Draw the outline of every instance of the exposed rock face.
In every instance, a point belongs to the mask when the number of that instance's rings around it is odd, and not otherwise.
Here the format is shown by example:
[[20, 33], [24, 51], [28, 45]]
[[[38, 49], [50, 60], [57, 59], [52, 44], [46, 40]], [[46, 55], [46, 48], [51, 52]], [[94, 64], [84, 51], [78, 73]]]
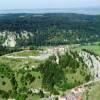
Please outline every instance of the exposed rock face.
[[3, 46], [14, 47], [16, 46], [16, 36], [14, 35], [8, 35], [8, 36], [4, 43], [2, 44]]
[[79, 53], [79, 56], [83, 58], [83, 60], [87, 66], [88, 66], [91, 71], [91, 75], [95, 78], [93, 79], [97, 79], [100, 78], [100, 59], [99, 61], [100, 57], [95, 57], [97, 56], [91, 55], [91, 54], [84, 51], [83, 51]]
[[[26, 40], [31, 39], [29, 38], [33, 36], [33, 34], [31, 32], [23, 31], [19, 34], [15, 32], [3, 31], [4, 32], [0, 32], [0, 44], [7, 47], [15, 47], [18, 43], [18, 41], [21, 41], [24, 40], [22, 41]], [[1, 41], [1, 39], [2, 39], [2, 40]]]

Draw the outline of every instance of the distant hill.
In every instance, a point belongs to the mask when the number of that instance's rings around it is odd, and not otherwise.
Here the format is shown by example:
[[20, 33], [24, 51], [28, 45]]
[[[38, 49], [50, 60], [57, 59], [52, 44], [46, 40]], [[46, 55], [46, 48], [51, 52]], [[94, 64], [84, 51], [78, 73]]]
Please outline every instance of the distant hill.
[[4, 46], [8, 46], [12, 47], [17, 46], [38, 45], [54, 45], [74, 43], [86, 43], [91, 42], [100, 41], [100, 15], [86, 15], [82, 14], [64, 13], [48, 13], [44, 14], [38, 13], [39, 14], [25, 13], [17, 13], [15, 14], [1, 14], [0, 17], [0, 44]]
[[0, 14], [4, 14], [13, 13], [43, 13], [41, 14], [46, 13], [73, 13], [82, 14], [95, 15], [100, 15], [100, 7], [93, 7], [91, 8], [63, 8], [49, 9], [12, 9], [4, 10], [0, 10]]

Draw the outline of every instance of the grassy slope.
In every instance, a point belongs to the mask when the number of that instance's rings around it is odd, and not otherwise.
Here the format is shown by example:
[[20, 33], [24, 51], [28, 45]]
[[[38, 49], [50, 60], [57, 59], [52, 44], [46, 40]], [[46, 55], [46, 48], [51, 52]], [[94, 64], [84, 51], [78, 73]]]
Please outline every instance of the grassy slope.
[[24, 50], [24, 51], [13, 53], [9, 55], [18, 56], [35, 56], [39, 55], [39, 51], [35, 50]]
[[82, 100], [87, 100], [86, 98], [88, 98], [88, 100], [95, 100], [100, 100], [100, 82], [98, 82], [94, 84], [93, 85], [88, 91], [87, 93], [87, 91], [83, 94], [83, 98], [85, 99]]
[[14, 70], [21, 68], [26, 64], [28, 64], [30, 67], [34, 65], [35, 66], [36, 66], [41, 62], [30, 59], [11, 59], [2, 57], [2, 59], [0, 56], [0, 64], [3, 64], [4, 63], [10, 66], [11, 69]]
[[[0, 56], [0, 64], [3, 63], [4, 63], [10, 66], [11, 69], [15, 71], [16, 70], [20, 70], [18, 69], [22, 67], [26, 64], [28, 64], [30, 66], [37, 65], [40, 63], [38, 61], [34, 61], [29, 59], [29, 60], [14, 59], [2, 58]], [[40, 73], [38, 72], [34, 72], [33, 70], [32, 75], [36, 77], [36, 80], [30, 84], [27, 85], [27, 87], [28, 87], [32, 88], [30, 87], [37, 88], [41, 88], [42, 81], [40, 77], [40, 80], [38, 77], [40, 76], [41, 77]], [[71, 73], [66, 73], [66, 75], [69, 81], [72, 82], [76, 79], [77, 81], [77, 79], [81, 81], [82, 82], [84, 82], [84, 78], [81, 74], [80, 76], [80, 71], [79, 69], [76, 73], [72, 74], [73, 73], [69, 74]], [[97, 49], [95, 51], [100, 53], [99, 51], [100, 47], [96, 46], [82, 46], [74, 49], [76, 52], [76, 50], [79, 51], [84, 48], [93, 49], [91, 50]], [[6, 78], [3, 79], [8, 83], [5, 85], [5, 87], [1, 86], [1, 82], [0, 85], [0, 89], [4, 88], [2, 89], [6, 90], [6, 85], [8, 87], [9, 87], [7, 90], [11, 89], [11, 86], [9, 80]], [[20, 53], [21, 52], [17, 53], [19, 56], [28, 56], [34, 53], [30, 52], [29, 54], [27, 51], [27, 54], [25, 50], [24, 52]], [[37, 95], [35, 96], [29, 96], [29, 98], [33, 97], [37, 99], [34, 100], [38, 100], [39, 97]], [[17, 79], [19, 83], [20, 84], [21, 84], [20, 81], [20, 74], [19, 77]], [[1, 77], [0, 79], [1, 81]]]
[[[100, 100], [100, 82], [98, 82], [94, 84], [88, 91], [89, 92], [86, 91], [83, 95], [83, 100]], [[97, 42], [99, 43], [95, 43], [94, 45], [91, 45], [79, 46], [73, 49], [73, 50], [78, 52], [82, 50], [82, 49], [86, 49], [91, 51], [95, 53], [100, 56], [100, 46], [98, 45], [100, 42]]]
[[74, 51], [78, 51], [78, 52], [82, 50], [83, 49], [91, 50], [92, 51], [100, 56], [100, 46], [98, 45], [87, 45], [85, 46], [79, 46], [73, 49]]
[[[16, 73], [16, 71], [19, 72], [16, 78], [16, 80], [18, 84], [18, 88], [22, 88], [23, 86], [23, 82], [21, 81], [21, 77], [24, 76], [29, 72], [35, 77], [35, 79], [30, 85], [29, 83], [26, 79], [26, 81], [28, 84], [24, 86], [27, 88], [34, 88], [38, 89], [41, 88], [42, 84], [42, 80], [41, 75], [39, 72], [35, 71], [25, 71], [23, 67], [22, 69], [25, 73], [24, 74], [18, 71], [21, 70], [18, 68], [22, 67], [19, 65], [22, 64], [22, 61], [18, 60], [16, 61], [15, 59], [14, 61], [10, 59], [4, 59], [0, 58], [0, 64], [6, 63], [8, 65], [9, 63], [10, 67], [11, 68], [12, 68], [13, 72]], [[12, 86], [9, 78], [7, 77], [5, 77], [5, 75], [0, 74], [0, 85], [0, 90], [7, 91], [12, 90]], [[39, 100], [39, 96], [37, 95], [27, 95], [29, 99], [30, 100], [30, 99], [33, 100], [30, 98], [34, 98], [34, 100]], [[2, 85], [3, 80], [5, 82], [7, 83], [4, 85]], [[12, 65], [13, 66], [15, 67], [13, 69]], [[4, 76], [4, 78], [1, 77], [2, 76]], [[23, 64], [22, 66], [24, 66]]]
[[[9, 66], [12, 71], [13, 69], [14, 73], [15, 73], [19, 71], [19, 69], [22, 69], [22, 67], [24, 71], [24, 67], [28, 65], [31, 69], [32, 66], [37, 66], [40, 62], [35, 60], [29, 59], [11, 59], [3, 57], [0, 57], [0, 64], [5, 64]], [[0, 89], [1, 90], [7, 91], [12, 89], [11, 82], [10, 84], [10, 79], [6, 77], [5, 76], [5, 75], [0, 74]], [[41, 77], [40, 73], [38, 72], [33, 71], [33, 72], [30, 73], [34, 76], [35, 76], [35, 81], [31, 83], [32, 84], [25, 86], [30, 88], [32, 87], [35, 88], [41, 88], [41, 82], [42, 84], [41, 79], [42, 78], [39, 79], [38, 77], [40, 76]], [[23, 55], [27, 56], [32, 55], [30, 54], [36, 55], [39, 53], [35, 51], [28, 52], [26, 51], [23, 52], [18, 52], [18, 56], [19, 55], [25, 56]], [[20, 79], [21, 80], [22, 73], [21, 73], [17, 75], [19, 76], [15, 78], [17, 79], [17, 80], [20, 85], [21, 85]], [[4, 85], [2, 85], [3, 80], [5, 82], [7, 83]], [[4, 78], [1, 77], [2, 76], [4, 76]], [[16, 53], [15, 54], [16, 56]]]

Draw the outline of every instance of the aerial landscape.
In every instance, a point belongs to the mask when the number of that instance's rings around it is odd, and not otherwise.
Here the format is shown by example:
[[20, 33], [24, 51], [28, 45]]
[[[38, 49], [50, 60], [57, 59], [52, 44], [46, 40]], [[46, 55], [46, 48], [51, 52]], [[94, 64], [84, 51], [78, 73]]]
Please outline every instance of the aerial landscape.
[[0, 1], [0, 100], [100, 100], [100, 0], [77, 0], [77, 3], [76, 0], [59, 0], [59, 2], [56, 0], [47, 0], [41, 1], [39, 0], [35, 1], [29, 0], [23, 1], [18, 0], [12, 1], [14, 0], [7, 0], [9, 1], [3, 0], [5, 1]]

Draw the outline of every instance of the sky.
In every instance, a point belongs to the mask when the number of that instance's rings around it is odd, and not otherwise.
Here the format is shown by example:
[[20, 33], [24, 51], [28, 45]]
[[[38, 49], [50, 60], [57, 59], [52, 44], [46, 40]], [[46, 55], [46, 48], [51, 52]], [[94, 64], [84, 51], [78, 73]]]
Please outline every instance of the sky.
[[1, 11], [3, 9], [37, 9], [52, 8], [74, 8], [87, 7], [85, 8], [90, 7], [94, 7], [99, 6], [100, 8], [100, 0], [0, 0], [0, 7]]

